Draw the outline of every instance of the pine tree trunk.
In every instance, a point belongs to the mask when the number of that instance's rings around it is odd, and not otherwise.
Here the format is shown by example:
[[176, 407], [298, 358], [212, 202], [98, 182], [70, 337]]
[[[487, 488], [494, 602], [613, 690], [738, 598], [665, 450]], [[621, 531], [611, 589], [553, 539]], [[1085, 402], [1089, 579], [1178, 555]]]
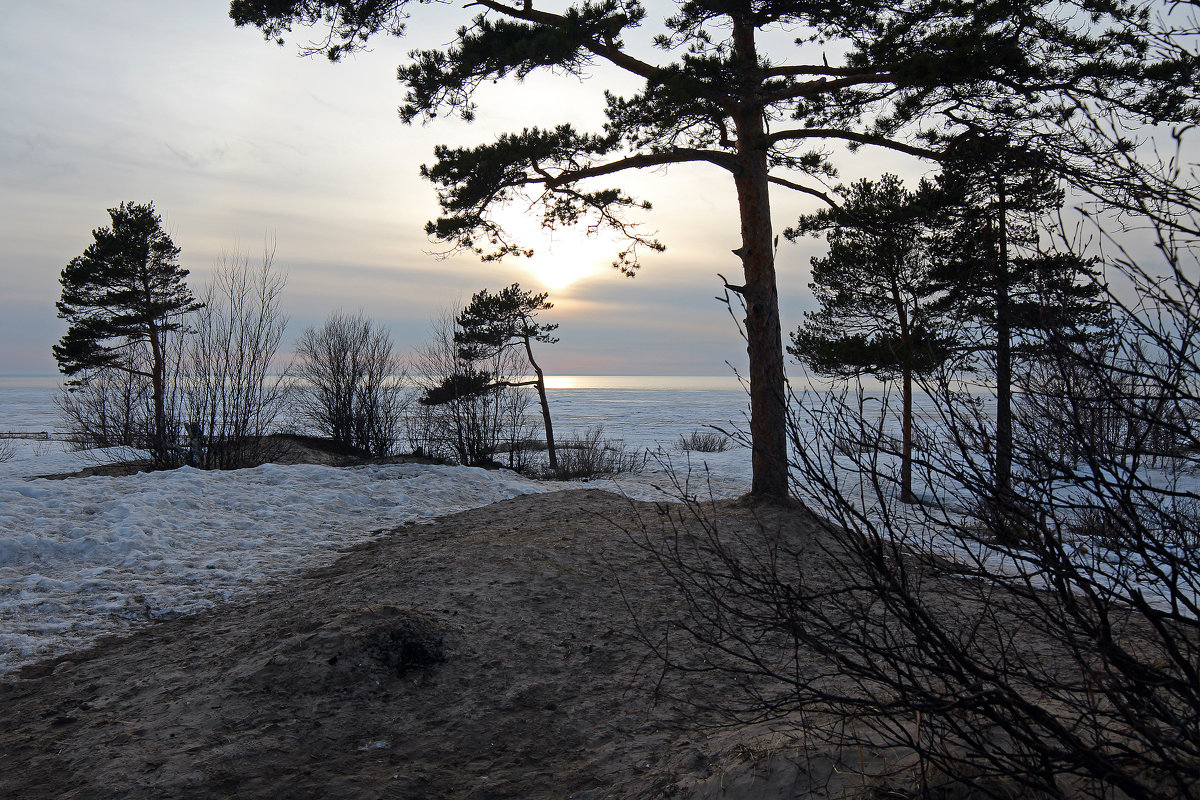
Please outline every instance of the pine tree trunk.
[[903, 368], [902, 383], [902, 445], [901, 478], [901, 501], [905, 503], [916, 503], [916, 498], [912, 490], [912, 421], [913, 417], [912, 386], [912, 368], [906, 363]]
[[1001, 175], [997, 180], [997, 190], [999, 213], [996, 284], [995, 289], [996, 317], [996, 363], [997, 397], [995, 489], [998, 499], [1005, 500], [1011, 494], [1012, 441], [1011, 383], [1012, 379], [1011, 330], [1007, 241], [1006, 196], [1004, 179]]
[[547, 444], [549, 466], [552, 471], [557, 472], [558, 466], [552, 423], [549, 409], [543, 371], [533, 357], [530, 339], [527, 335], [524, 339], [524, 343], [528, 360], [536, 375], [536, 385], [542, 413]]
[[901, 491], [900, 502], [913, 503], [917, 501], [912, 491], [912, 366], [913, 350], [912, 333], [908, 312], [905, 306], [895, 271], [891, 275], [891, 293], [899, 326], [900, 338], [900, 350], [902, 354], [902, 416]]
[[783, 500], [789, 496], [786, 426], [786, 386], [774, 259], [767, 159], [762, 103], [755, 98], [760, 84], [752, 23], [734, 18], [735, 55], [746, 75], [742, 101], [733, 112], [738, 151], [738, 169], [735, 175], [741, 225], [742, 247], [736, 252], [742, 260], [745, 282], [742, 292], [746, 305], [746, 331], [749, 361], [753, 479], [751, 494], [756, 497]]
[[167, 449], [165, 403], [165, 357], [158, 327], [154, 322], [149, 322], [149, 339], [152, 360], [151, 375], [154, 422], [153, 438], [151, 451], [154, 462], [160, 466], [167, 465]]

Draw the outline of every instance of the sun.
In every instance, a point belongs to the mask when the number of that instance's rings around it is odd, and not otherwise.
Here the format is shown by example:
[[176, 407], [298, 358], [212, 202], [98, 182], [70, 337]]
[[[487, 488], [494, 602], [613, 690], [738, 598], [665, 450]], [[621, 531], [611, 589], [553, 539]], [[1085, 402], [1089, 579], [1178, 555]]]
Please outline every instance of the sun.
[[535, 249], [535, 253], [523, 266], [542, 284], [549, 290], [562, 290], [582, 279], [597, 273], [603, 265], [605, 257], [602, 242], [592, 237], [581, 242], [568, 240], [561, 234], [570, 234], [572, 238], [578, 235], [575, 231], [558, 231], [550, 243]]
[[531, 258], [521, 258], [516, 262], [545, 288], [552, 291], [562, 290], [583, 279], [599, 273], [612, 262], [620, 247], [612, 238], [597, 234], [588, 235], [582, 226], [548, 230], [541, 227], [535, 213], [523, 214], [520, 209], [508, 209], [497, 219], [508, 234], [523, 246], [533, 248], [534, 254]]

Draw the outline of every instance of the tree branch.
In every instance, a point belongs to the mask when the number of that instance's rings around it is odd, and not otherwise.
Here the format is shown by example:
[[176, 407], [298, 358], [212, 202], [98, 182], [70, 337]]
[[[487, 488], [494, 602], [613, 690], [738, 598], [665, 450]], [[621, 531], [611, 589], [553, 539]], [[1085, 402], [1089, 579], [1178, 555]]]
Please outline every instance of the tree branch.
[[833, 208], [839, 208], [838, 203], [829, 195], [819, 190], [799, 184], [777, 176], [768, 176], [768, 181], [781, 186], [816, 197], [826, 203]]
[[837, 129], [811, 128], [786, 130], [770, 134], [766, 137], [768, 144], [775, 144], [782, 141], [816, 138], [833, 138], [878, 146], [918, 157], [937, 161], [941, 159], [942, 154], [933, 150], [903, 143], [880, 136]]
[[832, 67], [827, 64], [821, 65], [781, 65], [764, 69], [761, 73], [767, 77], [789, 77], [809, 75], [819, 75], [847, 77], [862, 73], [863, 69], [854, 67]]
[[783, 91], [764, 93], [762, 97], [764, 103], [768, 105], [782, 101], [812, 96], [852, 87], [879, 84], [895, 85], [898, 81], [896, 76], [888, 71], [880, 73], [862, 73], [849, 75], [835, 80], [830, 80], [824, 77], [795, 84]]
[[611, 162], [569, 171], [564, 171], [557, 176], [524, 182], [528, 184], [542, 183], [548, 188], [556, 188], [564, 184], [599, 176], [611, 174], [629, 169], [640, 169], [679, 163], [702, 162], [710, 163], [732, 172], [738, 168], [732, 155], [718, 151], [691, 149], [677, 149], [667, 152], [638, 154]]
[[[603, 41], [587, 40], [579, 43], [589, 51], [628, 71], [648, 79], [659, 71], [659, 67], [634, 58], [616, 46], [610, 36]], [[570, 27], [566, 18], [561, 15], [536, 10], [531, 7], [518, 8], [491, 0], [476, 0], [465, 7], [482, 6], [503, 15], [533, 23], [566, 30]]]

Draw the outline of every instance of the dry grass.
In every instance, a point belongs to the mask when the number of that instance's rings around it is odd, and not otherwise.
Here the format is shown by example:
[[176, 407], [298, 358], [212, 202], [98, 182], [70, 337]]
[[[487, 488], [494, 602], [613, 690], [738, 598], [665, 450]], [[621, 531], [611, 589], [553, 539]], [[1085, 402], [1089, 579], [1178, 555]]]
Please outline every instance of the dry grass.
[[683, 451], [702, 452], [708, 453], [723, 452], [729, 449], [731, 445], [731, 440], [726, 434], [715, 430], [694, 430], [686, 435], [680, 434], [679, 450]]

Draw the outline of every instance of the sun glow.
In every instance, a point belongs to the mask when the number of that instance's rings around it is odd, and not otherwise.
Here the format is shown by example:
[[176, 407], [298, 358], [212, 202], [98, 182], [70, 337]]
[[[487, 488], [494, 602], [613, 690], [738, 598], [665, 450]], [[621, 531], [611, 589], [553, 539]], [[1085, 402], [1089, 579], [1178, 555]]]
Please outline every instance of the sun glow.
[[498, 216], [500, 223], [516, 242], [534, 250], [532, 258], [519, 258], [516, 262], [546, 289], [553, 291], [565, 289], [580, 280], [600, 273], [610, 265], [621, 246], [610, 237], [599, 234], [588, 235], [583, 226], [548, 230], [540, 227], [536, 209], [531, 209], [529, 213], [522, 213], [523, 209], [509, 209]]

